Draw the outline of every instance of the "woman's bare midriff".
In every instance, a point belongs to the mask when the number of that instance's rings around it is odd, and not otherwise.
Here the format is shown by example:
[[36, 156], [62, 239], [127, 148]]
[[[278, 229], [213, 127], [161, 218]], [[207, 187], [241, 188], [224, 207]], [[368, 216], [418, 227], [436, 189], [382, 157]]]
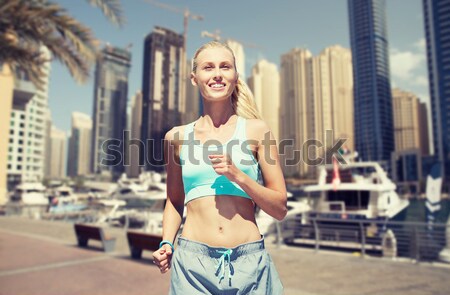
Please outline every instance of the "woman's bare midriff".
[[187, 205], [187, 215], [181, 236], [188, 239], [206, 244], [210, 246], [231, 248], [244, 243], [260, 240], [261, 236], [255, 220], [254, 207], [253, 202], [249, 199], [233, 196], [219, 195], [221, 196], [211, 196], [203, 197], [190, 201]]

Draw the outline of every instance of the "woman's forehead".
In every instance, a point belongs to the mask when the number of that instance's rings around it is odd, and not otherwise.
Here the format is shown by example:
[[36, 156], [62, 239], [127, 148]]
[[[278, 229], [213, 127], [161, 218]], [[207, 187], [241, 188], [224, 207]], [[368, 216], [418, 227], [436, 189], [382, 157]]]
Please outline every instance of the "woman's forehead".
[[232, 63], [234, 62], [234, 58], [232, 53], [227, 49], [222, 47], [215, 47], [211, 48], [207, 48], [200, 52], [198, 56], [197, 57], [197, 61], [198, 63], [207, 62], [220, 62], [227, 61]]

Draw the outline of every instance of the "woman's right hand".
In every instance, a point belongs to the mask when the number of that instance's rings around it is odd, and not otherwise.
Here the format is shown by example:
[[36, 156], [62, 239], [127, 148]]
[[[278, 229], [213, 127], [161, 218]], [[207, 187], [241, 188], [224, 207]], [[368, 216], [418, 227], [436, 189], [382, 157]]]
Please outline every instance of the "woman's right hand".
[[170, 245], [168, 244], [163, 244], [161, 248], [153, 252], [153, 263], [157, 265], [159, 268], [161, 273], [165, 273], [170, 269], [171, 263], [172, 254], [172, 249]]

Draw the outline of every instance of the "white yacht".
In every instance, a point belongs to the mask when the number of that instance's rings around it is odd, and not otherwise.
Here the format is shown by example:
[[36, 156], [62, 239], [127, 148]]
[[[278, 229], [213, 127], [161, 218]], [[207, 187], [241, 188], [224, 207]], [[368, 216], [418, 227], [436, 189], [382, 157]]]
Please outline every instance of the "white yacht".
[[25, 205], [48, 205], [49, 203], [48, 199], [46, 195], [46, 187], [39, 182], [23, 182], [16, 187], [10, 198], [13, 203], [19, 203]]
[[409, 204], [408, 200], [400, 198], [396, 191], [396, 184], [389, 179], [386, 173], [377, 162], [353, 162], [342, 166], [332, 165], [320, 166], [318, 184], [306, 186], [303, 190], [309, 194], [310, 204], [312, 208], [309, 216], [321, 218], [346, 219], [396, 220], [403, 220], [405, 211]]
[[161, 177], [158, 173], [152, 172], [145, 172], [140, 175], [139, 178], [127, 178], [126, 174], [123, 174], [117, 183], [117, 187], [113, 190], [110, 196], [113, 199], [115, 199], [145, 198], [166, 197], [166, 190], [165, 183], [162, 183]]
[[54, 203], [63, 204], [73, 204], [77, 202], [78, 198], [76, 194], [74, 194], [73, 190], [71, 187], [65, 186], [58, 186], [60, 187], [53, 188], [52, 191], [51, 195], [53, 196]]
[[88, 206], [86, 204], [79, 202], [78, 196], [74, 193], [72, 188], [67, 186], [60, 186], [52, 189], [50, 194], [52, 198], [51, 203], [49, 210], [50, 213], [64, 213], [75, 212], [87, 209]]
[[158, 194], [145, 198], [135, 196], [121, 199], [101, 200], [95, 201], [99, 214], [99, 218], [97, 219], [97, 223], [128, 228], [141, 228], [145, 231], [151, 233], [158, 234], [162, 234], [162, 219], [166, 200], [166, 196], [161, 194]]
[[166, 199], [166, 185], [162, 180], [162, 175], [155, 172], [145, 172], [140, 174], [138, 178], [128, 178], [125, 173], [119, 179], [116, 186], [111, 191], [107, 200], [98, 200], [95, 202], [103, 207], [112, 209], [108, 212], [100, 214], [98, 222], [128, 228], [142, 228], [146, 231], [157, 234], [162, 233], [162, 217]]
[[[282, 237], [285, 243], [290, 243], [298, 240], [302, 243], [311, 244], [318, 244], [336, 247], [346, 247], [357, 248], [362, 243], [369, 244], [375, 249], [379, 249], [385, 232], [389, 229], [388, 220], [403, 221], [406, 217], [406, 210], [409, 204], [408, 200], [400, 198], [396, 191], [396, 184], [389, 179], [386, 173], [377, 162], [351, 162], [340, 166], [336, 163], [319, 167], [318, 184], [305, 186], [304, 191], [308, 196], [308, 203], [312, 209], [302, 214], [294, 214], [286, 217], [282, 224]], [[363, 232], [361, 226], [365, 227]]]

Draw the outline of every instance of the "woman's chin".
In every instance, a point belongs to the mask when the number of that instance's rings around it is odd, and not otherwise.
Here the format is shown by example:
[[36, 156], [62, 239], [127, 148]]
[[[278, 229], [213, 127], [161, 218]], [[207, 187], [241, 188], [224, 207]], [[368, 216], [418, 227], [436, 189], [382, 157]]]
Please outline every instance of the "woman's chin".
[[229, 100], [230, 95], [224, 94], [220, 94], [216, 93], [214, 94], [209, 94], [205, 96], [205, 95], [203, 96], [205, 100], [213, 102]]

